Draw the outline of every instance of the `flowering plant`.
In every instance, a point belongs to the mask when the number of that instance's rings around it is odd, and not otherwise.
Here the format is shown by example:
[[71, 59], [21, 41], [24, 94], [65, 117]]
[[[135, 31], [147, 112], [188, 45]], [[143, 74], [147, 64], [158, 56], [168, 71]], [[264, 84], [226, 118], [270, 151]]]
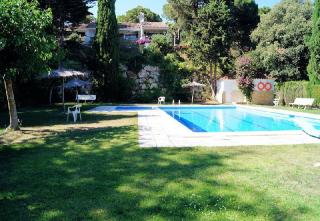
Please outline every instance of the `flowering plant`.
[[253, 88], [254, 90], [254, 85], [253, 81], [250, 77], [246, 76], [240, 76], [238, 80], [238, 86], [241, 91], [247, 99], [247, 100], [251, 102], [252, 98]]

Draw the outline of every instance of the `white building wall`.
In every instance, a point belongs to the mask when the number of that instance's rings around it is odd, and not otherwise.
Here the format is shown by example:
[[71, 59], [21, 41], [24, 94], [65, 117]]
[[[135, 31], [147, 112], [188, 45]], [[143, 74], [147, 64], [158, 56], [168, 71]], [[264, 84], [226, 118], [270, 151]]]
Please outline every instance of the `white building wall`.
[[[239, 91], [237, 80], [229, 80], [221, 79], [223, 80], [218, 80], [217, 85], [217, 92], [216, 99], [217, 99], [219, 103], [240, 103], [245, 101], [245, 98], [240, 90]], [[253, 81], [255, 86], [253, 91], [260, 92], [272, 92], [273, 94], [274, 89], [274, 85], [275, 81], [272, 79], [254, 79]], [[267, 86], [267, 89], [262, 86], [267, 84], [266, 83], [271, 83]], [[259, 90], [258, 86], [259, 84], [260, 88]], [[271, 87], [270, 89], [270, 85], [271, 84]]]

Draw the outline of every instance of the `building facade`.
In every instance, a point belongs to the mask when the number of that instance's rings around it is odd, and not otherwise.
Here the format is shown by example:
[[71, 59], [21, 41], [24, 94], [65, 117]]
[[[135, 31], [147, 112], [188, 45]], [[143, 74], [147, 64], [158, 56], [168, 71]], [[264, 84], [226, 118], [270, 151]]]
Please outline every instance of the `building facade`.
[[[157, 34], [165, 34], [168, 30], [169, 29], [168, 25], [162, 22], [144, 22], [140, 23], [119, 23], [119, 37], [125, 40], [132, 41], [134, 42], [142, 38], [148, 38], [152, 39], [152, 35]], [[92, 44], [93, 41], [96, 33], [96, 22], [93, 22], [89, 24], [84, 26], [85, 25], [78, 26], [82, 28], [79, 28], [75, 30], [80, 34], [84, 35], [84, 44], [88, 45]], [[142, 32], [144, 36], [140, 36]], [[140, 30], [142, 29], [143, 31]]]

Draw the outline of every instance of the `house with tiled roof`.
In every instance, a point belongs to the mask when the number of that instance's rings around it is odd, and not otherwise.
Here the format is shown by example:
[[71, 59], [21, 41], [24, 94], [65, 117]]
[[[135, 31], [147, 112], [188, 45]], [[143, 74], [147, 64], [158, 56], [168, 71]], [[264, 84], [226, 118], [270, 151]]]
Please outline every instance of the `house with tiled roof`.
[[[119, 23], [119, 37], [125, 40], [132, 41], [136, 41], [140, 39], [141, 39], [141, 26], [142, 24], [143, 32], [144, 36], [142, 37], [152, 38], [152, 35], [157, 34], [165, 34], [168, 30], [169, 29], [168, 25], [162, 22], [144, 22], [142, 23]], [[84, 44], [91, 44], [95, 36], [96, 32], [96, 22], [92, 22], [92, 23], [85, 25], [81, 25], [75, 30], [79, 33], [84, 33]]]

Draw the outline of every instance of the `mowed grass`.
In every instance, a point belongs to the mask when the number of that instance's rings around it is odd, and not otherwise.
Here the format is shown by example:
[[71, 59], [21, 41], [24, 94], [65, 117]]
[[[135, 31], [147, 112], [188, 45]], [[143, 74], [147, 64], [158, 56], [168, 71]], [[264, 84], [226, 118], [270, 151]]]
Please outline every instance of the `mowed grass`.
[[[320, 168], [313, 165], [320, 161], [320, 145], [225, 148], [184, 148], [142, 149], [138, 147], [137, 114], [114, 113], [107, 115], [84, 114], [84, 121], [79, 125], [66, 124], [58, 109], [43, 108], [39, 111], [32, 109], [21, 113], [25, 119], [26, 129], [22, 131], [22, 136], [33, 128], [49, 127], [53, 130], [41, 137], [14, 144], [3, 144], [0, 149], [0, 220], [154, 220], [320, 220]], [[54, 130], [62, 126], [68, 127], [65, 131]], [[3, 140], [8, 134], [0, 136]], [[47, 113], [52, 117], [46, 118]]]

